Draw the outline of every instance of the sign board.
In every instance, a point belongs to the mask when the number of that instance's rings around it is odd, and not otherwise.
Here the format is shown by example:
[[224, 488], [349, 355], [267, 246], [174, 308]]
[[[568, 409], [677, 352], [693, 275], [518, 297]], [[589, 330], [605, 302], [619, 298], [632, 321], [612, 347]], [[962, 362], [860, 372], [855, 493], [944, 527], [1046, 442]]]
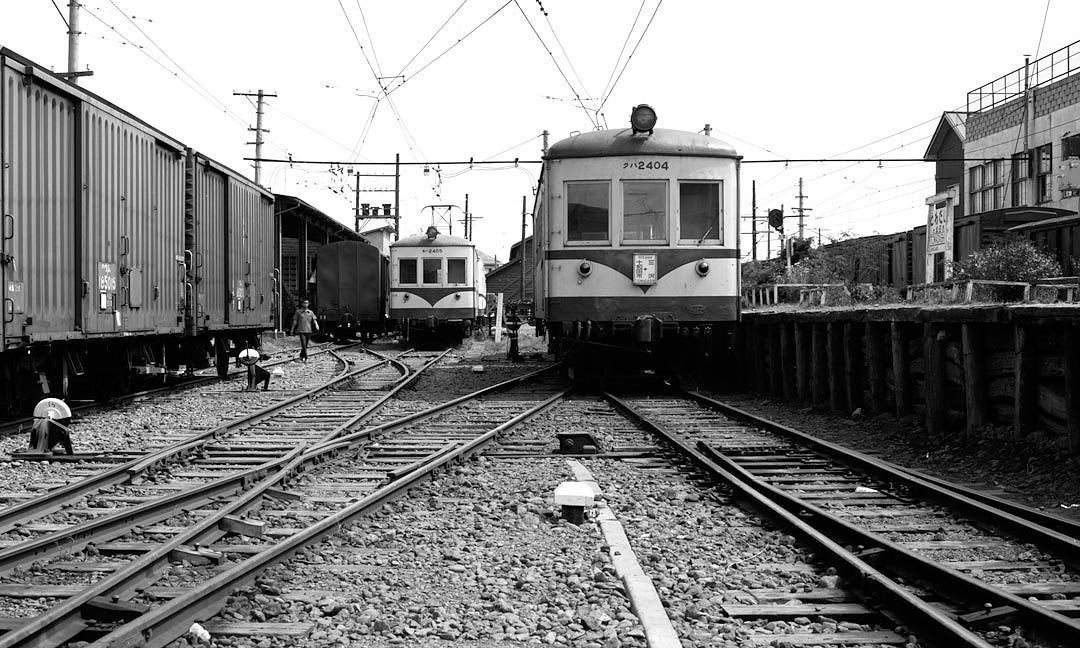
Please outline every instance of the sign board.
[[635, 254], [633, 266], [633, 283], [636, 285], [654, 285], [657, 281], [657, 254]]
[[[951, 274], [950, 264], [953, 260], [954, 238], [954, 210], [959, 194], [959, 185], [952, 185], [947, 190], [925, 200], [928, 207], [925, 256], [926, 283], [947, 280]], [[941, 269], [935, 276], [935, 268]]]

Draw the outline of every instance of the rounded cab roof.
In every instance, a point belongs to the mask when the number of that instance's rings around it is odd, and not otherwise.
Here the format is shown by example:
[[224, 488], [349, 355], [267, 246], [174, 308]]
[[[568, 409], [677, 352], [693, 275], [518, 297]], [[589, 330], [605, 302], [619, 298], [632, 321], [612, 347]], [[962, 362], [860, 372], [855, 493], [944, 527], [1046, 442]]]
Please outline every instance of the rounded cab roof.
[[655, 128], [651, 134], [634, 132], [629, 128], [586, 132], [561, 140], [550, 147], [544, 159], [553, 159], [648, 155], [708, 157], [741, 159], [730, 144], [716, 138], [686, 131]]
[[444, 246], [461, 246], [474, 247], [474, 243], [462, 237], [454, 236], [440, 233], [434, 238], [430, 238], [425, 235], [417, 235], [403, 238], [391, 244], [390, 248], [403, 247], [421, 247]]

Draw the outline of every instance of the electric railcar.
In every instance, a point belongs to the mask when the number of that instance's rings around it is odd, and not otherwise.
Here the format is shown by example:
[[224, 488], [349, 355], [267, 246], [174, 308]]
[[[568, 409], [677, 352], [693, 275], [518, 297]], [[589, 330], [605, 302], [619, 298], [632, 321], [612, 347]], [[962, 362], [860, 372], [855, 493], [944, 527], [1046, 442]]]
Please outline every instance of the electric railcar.
[[654, 128], [657, 113], [643, 104], [633, 109], [630, 128], [583, 133], [555, 143], [544, 157], [543, 177], [534, 212], [536, 334], [548, 333], [551, 351], [564, 357], [602, 347], [633, 348], [659, 356], [684, 357], [695, 350], [708, 354], [726, 348], [739, 315], [739, 157], [733, 147], [715, 138], [689, 132]]
[[471, 333], [473, 327], [482, 323], [486, 305], [486, 282], [481, 260], [473, 243], [464, 238], [441, 234], [436, 227], [428, 227], [426, 234], [401, 239], [391, 245], [391, 270], [390, 315], [397, 323], [403, 340], [417, 344], [455, 344]]

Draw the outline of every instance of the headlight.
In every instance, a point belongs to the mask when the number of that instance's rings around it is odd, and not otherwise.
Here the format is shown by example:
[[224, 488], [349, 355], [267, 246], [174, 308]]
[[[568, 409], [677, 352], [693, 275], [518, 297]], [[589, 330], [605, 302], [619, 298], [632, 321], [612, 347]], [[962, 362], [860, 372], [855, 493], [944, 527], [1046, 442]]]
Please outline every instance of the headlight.
[[702, 260], [696, 265], [695, 269], [698, 275], [703, 277], [707, 275], [710, 271], [710, 267], [707, 261]]
[[586, 277], [590, 275], [592, 271], [591, 264], [587, 261], [582, 261], [578, 267], [578, 272], [582, 277]]

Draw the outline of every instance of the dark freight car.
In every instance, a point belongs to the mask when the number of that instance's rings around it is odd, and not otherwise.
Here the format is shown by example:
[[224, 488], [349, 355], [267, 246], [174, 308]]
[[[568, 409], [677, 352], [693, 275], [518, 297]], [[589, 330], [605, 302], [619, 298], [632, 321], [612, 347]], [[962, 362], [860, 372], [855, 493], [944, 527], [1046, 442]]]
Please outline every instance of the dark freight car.
[[389, 260], [375, 247], [363, 241], [340, 241], [322, 245], [317, 253], [315, 309], [324, 330], [339, 340], [348, 340], [359, 334], [362, 339], [370, 339], [384, 331], [387, 319], [387, 302], [389, 291]]
[[92, 93], [71, 84], [8, 50], [0, 50], [0, 316], [0, 408], [14, 409], [45, 396], [95, 396], [124, 386], [136, 375], [162, 376], [183, 364], [204, 361], [212, 340], [224, 348], [253, 341], [259, 331], [271, 326], [273, 243], [272, 197], [246, 179], [193, 152], [178, 141]]
[[1071, 276], [1080, 275], [1080, 215], [1072, 214], [1012, 227], [1009, 232], [1032, 240], [1040, 248], [1052, 254], [1059, 261], [1064, 275]]

